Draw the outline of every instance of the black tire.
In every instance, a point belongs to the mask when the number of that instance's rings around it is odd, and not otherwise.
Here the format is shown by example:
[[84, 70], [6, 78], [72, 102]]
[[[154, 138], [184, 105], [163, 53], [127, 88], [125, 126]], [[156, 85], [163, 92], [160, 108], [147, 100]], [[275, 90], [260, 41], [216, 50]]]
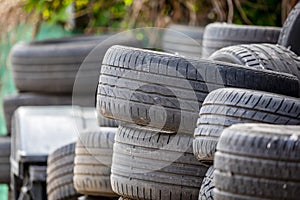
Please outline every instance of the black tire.
[[289, 14], [283, 26], [278, 40], [278, 44], [282, 45], [290, 49], [296, 53], [298, 55], [300, 55], [300, 46], [299, 42], [300, 28], [300, 2], [298, 2], [291, 12]]
[[208, 57], [215, 51], [224, 47], [229, 46], [241, 44], [258, 43], [269, 43], [276, 44], [280, 33], [281, 29], [277, 27], [255, 26], [243, 25], [239, 25], [223, 23], [217, 23], [213, 23], [206, 26], [204, 32], [202, 49], [202, 53], [203, 57]]
[[123, 197], [131, 199], [142, 199], [149, 200], [170, 199], [174, 200], [185, 199], [198, 199], [200, 186], [208, 167], [202, 164], [195, 159], [192, 153], [192, 135], [184, 134], [171, 135], [140, 127], [134, 126], [119, 126], [115, 139], [111, 178], [113, 191]]
[[[11, 129], [11, 119], [14, 112], [18, 107], [23, 106], [37, 106], [60, 105], [72, 105], [72, 96], [68, 95], [56, 95], [36, 93], [18, 93], [20, 94], [15, 94], [4, 97], [4, 104], [3, 104], [7, 131], [10, 135]], [[118, 125], [117, 124], [115, 120], [108, 119], [102, 116], [103, 115], [98, 115], [97, 117], [99, 126], [104, 126], [115, 127]], [[95, 106], [95, 100], [90, 99], [83, 97], [81, 101], [77, 101], [77, 103], [81, 103], [80, 106], [84, 106], [93, 107]]]
[[226, 88], [217, 90], [210, 93], [205, 100], [201, 109], [194, 134], [195, 137], [193, 145], [195, 157], [200, 160], [213, 160], [216, 149], [217, 143], [222, 132], [225, 128], [238, 123], [263, 123], [289, 125], [300, 125], [300, 100], [296, 98], [257, 91], [241, 89]]
[[202, 54], [201, 52], [202, 50], [202, 40], [203, 36], [204, 28], [200, 27], [196, 27], [181, 25], [174, 25], [176, 24], [169, 26], [167, 30], [164, 33], [162, 41], [162, 46], [164, 51], [170, 52], [189, 57], [200, 58]]
[[[81, 83], [76, 89], [83, 94], [88, 93], [95, 93], [96, 89], [96, 85], [90, 88], [90, 82], [94, 82], [96, 83], [99, 77], [100, 67], [99, 63], [101, 63], [106, 50], [111, 46], [110, 42], [103, 42], [112, 35], [102, 35], [104, 36], [80, 37], [75, 37], [52, 40], [47, 40], [35, 42], [16, 44], [11, 51], [10, 57], [15, 85], [19, 91], [32, 92], [55, 93], [72, 93], [75, 80]], [[142, 46], [132, 37], [119, 38], [116, 35], [113, 42], [116, 44], [125, 44], [135, 46]], [[103, 41], [101, 48], [97, 48], [97, 52], [92, 52], [93, 49]], [[81, 67], [81, 65], [85, 59], [84, 67]], [[80, 75], [77, 74], [80, 68]]]
[[87, 131], [80, 133], [76, 146], [76, 153], [74, 171], [74, 184], [77, 191], [82, 194], [100, 196], [113, 197], [117, 196], [112, 190], [110, 181], [111, 167], [113, 149], [114, 135], [118, 128], [101, 128], [96, 131]]
[[79, 195], [74, 188], [73, 181], [73, 174], [74, 176], [73, 170], [74, 166], [75, 148], [75, 143], [71, 143], [55, 150], [52, 154], [50, 154], [48, 158], [47, 173], [47, 194], [49, 200], [76, 199]]
[[290, 50], [284, 47], [279, 45], [269, 44], [249, 44], [247, 45], [239, 45], [227, 47], [221, 49], [212, 54], [209, 58], [213, 60], [223, 61], [231, 63], [239, 64], [260, 69], [265, 69], [279, 72], [283, 72], [295, 75], [300, 80], [300, 58], [296, 57], [298, 56]]
[[213, 190], [215, 186], [214, 185], [213, 178], [213, 174], [214, 170], [215, 170], [213, 166], [211, 166], [206, 173], [202, 183], [201, 186], [199, 194], [199, 199], [197, 200], [214, 200]]
[[217, 148], [214, 164], [215, 169], [214, 176], [215, 186], [217, 190], [215, 193], [215, 199], [299, 199], [300, 193], [300, 177], [299, 173], [300, 165], [300, 160], [299, 156], [300, 150], [299, 142], [300, 132], [300, 126], [285, 126], [257, 124], [244, 124], [240, 125], [234, 125], [229, 128], [224, 130], [220, 138]]
[[0, 136], [0, 183], [9, 184], [10, 182], [10, 161], [11, 143], [11, 138], [9, 137], [4, 136]]
[[[297, 78], [291, 75], [278, 73], [267, 70], [259, 70], [232, 64], [207, 60], [197, 60], [187, 59], [170, 54], [120, 46], [113, 46], [107, 52], [103, 61], [98, 89], [97, 104], [97, 112], [101, 113], [105, 117], [141, 125], [146, 125], [168, 131], [176, 132], [193, 133], [197, 119], [197, 115], [202, 103], [209, 92], [216, 89], [224, 87], [234, 87], [247, 88], [285, 94], [292, 96], [298, 96], [299, 90], [299, 83]], [[155, 107], [154, 105], [161, 105], [164, 109]]]

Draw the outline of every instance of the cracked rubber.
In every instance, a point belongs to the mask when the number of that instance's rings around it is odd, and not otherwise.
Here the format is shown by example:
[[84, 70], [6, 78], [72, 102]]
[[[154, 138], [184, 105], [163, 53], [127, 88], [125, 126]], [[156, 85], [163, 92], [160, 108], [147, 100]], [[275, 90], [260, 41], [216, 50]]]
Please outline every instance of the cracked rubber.
[[208, 57], [215, 51], [224, 47], [229, 46], [241, 44], [258, 43], [269, 43], [276, 44], [280, 33], [281, 29], [277, 27], [255, 26], [245, 25], [241, 25], [222, 23], [213, 23], [206, 26], [204, 31], [203, 42], [203, 48], [202, 53], [203, 57]]
[[199, 114], [199, 118], [197, 122], [197, 127], [194, 133], [195, 138], [193, 145], [194, 153], [198, 160], [209, 161], [213, 161], [214, 155], [219, 137], [225, 128], [238, 123], [264, 123], [271, 124], [294, 125], [300, 125], [300, 100], [296, 98], [269, 93], [257, 91], [241, 89], [226, 88], [214, 91], [209, 94], [205, 100]]
[[174, 24], [169, 26], [167, 30], [165, 31], [163, 36], [162, 43], [163, 50], [185, 56], [189, 57], [200, 58], [202, 54], [201, 52], [202, 50], [202, 40], [203, 36], [204, 28], [200, 27], [187, 26], [183, 25]]
[[174, 135], [166, 134], [154, 129], [147, 129], [142, 127], [138, 127], [134, 125], [119, 126], [115, 139], [111, 178], [113, 191], [125, 198], [133, 199], [156, 200], [165, 199], [180, 200], [189, 199], [193, 200], [198, 198], [200, 186], [208, 167], [202, 164], [195, 159], [192, 152], [192, 136], [188, 134], [179, 134]]
[[117, 195], [112, 191], [110, 181], [112, 153], [113, 153], [113, 145], [115, 133], [117, 130], [117, 128], [110, 128], [106, 127], [104, 128], [99, 128], [99, 130], [90, 130], [81, 132], [77, 141], [76, 148], [76, 154], [74, 163], [74, 185], [76, 189], [80, 194], [100, 196], [113, 197]]
[[202, 183], [201, 186], [199, 194], [199, 199], [197, 200], [214, 200], [213, 190], [215, 186], [214, 185], [213, 178], [213, 174], [214, 170], [215, 170], [213, 166], [211, 166], [206, 173]]
[[202, 103], [209, 92], [216, 89], [226, 87], [233, 87], [253, 89], [285, 94], [291, 96], [298, 96], [299, 90], [299, 84], [298, 80], [295, 76], [266, 70], [260, 70], [233, 64], [202, 59], [196, 60], [183, 58], [170, 54], [121, 46], [113, 46], [107, 52], [103, 60], [98, 88], [97, 101], [97, 111], [105, 117], [140, 125], [152, 127], [172, 132], [188, 133], [192, 134], [196, 125], [197, 117], [199, 111]]
[[273, 44], [249, 44], [247, 45], [239, 45], [227, 47], [221, 49], [212, 54], [209, 59], [228, 62], [231, 63], [239, 64], [259, 69], [265, 69], [280, 72], [288, 73], [294, 75], [300, 80], [300, 60], [295, 53], [288, 49], [282, 46]]
[[73, 174], [74, 176], [73, 170], [74, 166], [75, 148], [75, 143], [71, 143], [55, 150], [52, 154], [50, 154], [48, 158], [47, 173], [47, 194], [49, 200], [76, 199], [79, 195], [74, 188], [73, 181]]
[[286, 20], [285, 21], [283, 26], [277, 43], [288, 48], [295, 52], [298, 55], [300, 55], [300, 46], [299, 42], [300, 28], [300, 2], [298, 2], [291, 12], [289, 14]]
[[300, 126], [269, 125], [263, 124], [238, 124], [224, 130], [220, 138], [217, 148], [214, 164], [215, 170], [214, 175], [215, 189], [215, 199], [298, 199], [300, 194], [300, 176], [299, 172], [300, 166], [299, 162], [300, 160], [299, 156], [300, 150], [299, 140], [300, 134]]

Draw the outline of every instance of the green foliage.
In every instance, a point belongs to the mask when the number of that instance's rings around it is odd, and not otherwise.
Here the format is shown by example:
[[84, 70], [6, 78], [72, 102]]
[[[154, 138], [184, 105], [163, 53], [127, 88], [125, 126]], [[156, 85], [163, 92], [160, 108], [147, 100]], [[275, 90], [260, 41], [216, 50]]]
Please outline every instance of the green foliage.
[[[281, 1], [275, 0], [249, 0], [245, 1], [240, 1], [244, 12], [248, 18], [253, 24], [258, 25], [279, 26], [281, 26]], [[245, 23], [241, 17], [239, 12], [236, 9], [233, 20], [233, 23], [241, 24], [245, 24]]]
[[24, 7], [27, 12], [35, 11], [39, 16], [40, 14], [44, 21], [47, 21], [53, 24], [56, 23], [65, 23], [68, 19], [68, 13], [66, 12], [67, 8], [74, 2], [71, 0], [24, 0], [25, 2], [25, 7]]
[[[52, 24], [56, 23], [60, 23], [66, 25], [70, 19], [74, 18], [76, 23], [76, 28], [80, 30], [85, 30], [86, 28], [103, 27], [112, 27], [110, 26], [120, 27], [121, 22], [123, 18], [126, 13], [126, 6], [132, 5], [132, 0], [113, 0], [109, 1], [105, 0], [91, 0], [93, 1], [85, 0], [23, 0], [25, 3], [25, 7], [24, 7], [27, 12], [34, 12], [42, 17], [42, 20], [48, 22]], [[71, 16], [70, 10], [68, 13], [68, 8], [73, 12]]]
[[[170, 22], [198, 25], [204, 25], [215, 20], [219, 19], [214, 13], [218, 9], [214, 8], [215, 4], [212, 2], [219, 2], [221, 10], [221, 14], [227, 15], [229, 7], [227, 4], [228, 1], [186, 0], [174, 0], [158, 1], [142, 0], [138, 2], [137, 0], [48, 0], [23, 0], [25, 3], [25, 10], [29, 12], [34, 12], [42, 17], [42, 20], [53, 24], [60, 23], [67, 26], [73, 18], [75, 22], [75, 27], [77, 31], [79, 30], [87, 32], [97, 32], [98, 28], [104, 30], [114, 28], [131, 28], [145, 26], [153, 26], [158, 24], [162, 28]], [[281, 1], [275, 0], [228, 0], [232, 2], [234, 12], [232, 20], [233, 23], [241, 24], [252, 23], [258, 25], [266, 25], [281, 26]], [[228, 19], [223, 17], [222, 22]], [[237, 1], [241, 5], [237, 7]], [[190, 16], [194, 16], [193, 20]]]

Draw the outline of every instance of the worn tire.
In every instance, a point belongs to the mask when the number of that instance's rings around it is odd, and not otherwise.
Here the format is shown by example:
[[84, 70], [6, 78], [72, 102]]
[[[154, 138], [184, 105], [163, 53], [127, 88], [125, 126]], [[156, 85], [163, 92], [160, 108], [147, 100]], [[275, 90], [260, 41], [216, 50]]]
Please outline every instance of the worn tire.
[[222, 132], [225, 128], [238, 123], [265, 123], [272, 124], [295, 125], [300, 125], [300, 100], [296, 98], [257, 91], [241, 89], [226, 88], [217, 90], [210, 93], [205, 100], [199, 114], [199, 118], [197, 122], [197, 127], [194, 133], [195, 138], [193, 143], [194, 153], [198, 160], [213, 160], [216, 149], [217, 143]]
[[202, 180], [208, 168], [199, 162], [193, 157], [192, 150], [192, 136], [188, 134], [182, 134], [172, 135], [160, 132], [153, 129], [146, 129], [142, 127], [132, 126], [119, 126], [115, 139], [111, 179], [112, 189], [120, 196], [131, 199], [140, 199], [149, 200], [170, 199], [174, 200], [185, 199], [198, 199], [199, 191]]
[[256, 124], [242, 124], [240, 125], [234, 125], [224, 130], [221, 136], [218, 144], [214, 162], [215, 172], [214, 171], [215, 191], [215, 199], [293, 199], [299, 199], [300, 193], [300, 174], [299, 176], [300, 162], [299, 156], [300, 150], [299, 142], [300, 132], [300, 126], [287, 126]]
[[[11, 122], [12, 116], [14, 112], [18, 107], [23, 106], [37, 106], [60, 105], [75, 105], [72, 101], [72, 96], [68, 95], [56, 95], [36, 93], [18, 93], [20, 94], [15, 94], [4, 97], [4, 101], [3, 104], [6, 126], [7, 131], [10, 135], [11, 129]], [[116, 127], [118, 123], [114, 120], [108, 119], [102, 116], [103, 115], [98, 115], [97, 118], [99, 126]], [[94, 107], [95, 105], [95, 99], [94, 101], [91, 99], [83, 97], [79, 106], [90, 107]]]
[[11, 138], [9, 137], [4, 136], [0, 136], [0, 183], [9, 184], [10, 182], [10, 161], [11, 143]]
[[290, 50], [284, 47], [279, 45], [269, 44], [249, 44], [247, 45], [239, 45], [227, 47], [221, 49], [213, 53], [209, 58], [213, 60], [223, 61], [231, 63], [239, 64], [259, 69], [265, 69], [279, 72], [283, 72], [295, 75], [300, 81], [300, 58], [296, 57], [298, 56]]
[[73, 181], [73, 174], [74, 176], [73, 170], [74, 166], [75, 148], [75, 143], [72, 143], [59, 148], [51, 154], [50, 154], [48, 158], [47, 173], [47, 191], [48, 199], [51, 200], [72, 199], [76, 200], [79, 195], [74, 188]]
[[213, 190], [215, 186], [214, 185], [213, 178], [213, 174], [214, 170], [215, 170], [213, 166], [211, 166], [206, 173], [202, 183], [201, 186], [199, 194], [199, 199], [197, 200], [214, 200]]
[[202, 54], [201, 52], [202, 50], [202, 41], [204, 29], [201, 27], [196, 27], [181, 25], [174, 25], [176, 24], [169, 26], [167, 30], [164, 33], [162, 41], [162, 46], [164, 51], [170, 52], [189, 57], [200, 58]]
[[223, 23], [217, 23], [213, 23], [206, 26], [204, 32], [202, 49], [202, 53], [203, 57], [208, 57], [215, 51], [224, 47], [229, 46], [241, 44], [256, 43], [271, 43], [276, 44], [280, 33], [280, 28], [275, 27], [257, 26], [243, 25], [239, 25]]
[[193, 133], [197, 119], [197, 115], [202, 103], [209, 92], [216, 89], [224, 87], [233, 87], [248, 88], [286, 94], [292, 96], [298, 96], [299, 90], [299, 83], [297, 78], [291, 75], [265, 70], [259, 70], [232, 64], [207, 60], [197, 60], [187, 59], [170, 54], [120, 46], [113, 46], [107, 52], [103, 60], [100, 78], [98, 87], [97, 104], [97, 111], [105, 117], [140, 125], [146, 125], [168, 131], [174, 132]]
[[111, 168], [111, 164], [113, 149], [114, 135], [118, 128], [99, 128], [99, 130], [81, 132], [77, 141], [76, 148], [76, 153], [74, 171], [74, 184], [77, 191], [82, 194], [89, 195], [112, 197], [117, 196], [112, 190], [110, 180]]
[[290, 49], [296, 53], [298, 55], [300, 55], [300, 44], [298, 38], [299, 40], [300, 30], [300, 2], [298, 2], [291, 12], [289, 14], [283, 26], [278, 40], [278, 44], [282, 45]]
[[[115, 44], [122, 44], [136, 46], [140, 47], [141, 45], [132, 35], [122, 35], [123, 37], [108, 35], [104, 35], [102, 36], [97, 36], [75, 37], [52, 40], [46, 40], [27, 43], [19, 43], [15, 45], [11, 51], [10, 56], [11, 63], [14, 80], [16, 86], [19, 91], [30, 92], [57, 93], [65, 93], [72, 94], [74, 83], [79, 82], [74, 89], [77, 92], [82, 94], [95, 94], [97, 81], [99, 77], [100, 69], [100, 64], [106, 51], [111, 45], [111, 41]], [[92, 51], [96, 47], [97, 47], [97, 51]], [[84, 60], [84, 64], [82, 67], [81, 65]], [[108, 41], [109, 37], [113, 38]], [[97, 45], [101, 43], [100, 47], [97, 46]]]

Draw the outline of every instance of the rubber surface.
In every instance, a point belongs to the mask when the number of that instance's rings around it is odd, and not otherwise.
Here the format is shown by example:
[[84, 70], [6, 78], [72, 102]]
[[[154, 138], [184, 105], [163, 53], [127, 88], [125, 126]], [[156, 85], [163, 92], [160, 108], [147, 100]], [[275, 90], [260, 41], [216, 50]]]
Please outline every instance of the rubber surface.
[[284, 47], [279, 45], [269, 44], [249, 44], [247, 45], [239, 45], [227, 47], [221, 49], [212, 54], [209, 58], [215, 60], [223, 61], [232, 63], [239, 64], [259, 69], [265, 69], [279, 72], [283, 72], [295, 75], [300, 80], [300, 58], [296, 57], [298, 56], [290, 50]]
[[165, 31], [163, 36], [162, 43], [163, 50], [167, 51], [168, 52], [177, 53], [180, 55], [184, 56], [197, 58], [201, 58], [202, 50], [202, 40], [203, 36], [204, 28], [200, 27], [197, 27], [181, 25], [174, 24], [169, 26], [167, 30]]
[[103, 60], [100, 78], [98, 87], [97, 104], [97, 112], [101, 113], [105, 117], [136, 124], [149, 126], [172, 132], [193, 133], [196, 124], [198, 112], [202, 103], [209, 92], [219, 88], [228, 87], [235, 87], [269, 91], [276, 93], [280, 93], [292, 96], [298, 96], [299, 90], [299, 83], [297, 78], [291, 75], [265, 70], [260, 70], [233, 64], [199, 59], [200, 60], [187, 59], [169, 54], [121, 46], [113, 46], [107, 52]]
[[206, 173], [202, 183], [201, 186], [199, 194], [199, 199], [197, 200], [214, 200], [213, 190], [215, 186], [214, 187], [213, 176], [214, 178], [213, 174], [214, 170], [215, 170], [213, 166], [211, 166]]
[[194, 133], [195, 138], [193, 145], [195, 156], [200, 160], [213, 160], [218, 140], [222, 132], [225, 128], [238, 123], [264, 123], [271, 124], [294, 125], [300, 125], [300, 100], [296, 98], [257, 91], [241, 89], [226, 88], [217, 90], [210, 93], [205, 100], [199, 114], [199, 118], [197, 122], [197, 127]]
[[300, 130], [300, 126], [294, 126], [254, 124], [243, 124], [241, 125], [234, 125], [224, 130], [220, 138], [215, 157], [214, 167], [216, 168], [214, 174], [215, 186], [219, 192], [215, 193], [216, 199], [224, 199], [222, 192], [226, 193], [226, 199], [237, 199], [234, 195], [238, 195], [245, 199], [255, 198], [258, 199], [298, 199], [300, 194], [299, 187], [300, 187], [299, 178], [300, 160], [299, 156], [300, 150], [299, 142]]
[[0, 136], [0, 183], [9, 184], [10, 182], [10, 162], [9, 157], [10, 159], [11, 145], [11, 138], [6, 136]]
[[300, 2], [298, 2], [291, 12], [289, 14], [283, 26], [277, 43], [291, 49], [293, 51], [298, 55], [300, 55], [300, 46], [299, 42], [300, 28]]
[[192, 136], [184, 134], [171, 135], [159, 132], [153, 129], [152, 130], [141, 127], [133, 126], [119, 126], [115, 139], [111, 178], [113, 190], [119, 195], [126, 198], [133, 199], [157, 200], [162, 199], [182, 200], [187, 199], [198, 199], [200, 186], [208, 167], [202, 164], [195, 159], [192, 153]]
[[89, 195], [113, 197], [117, 195], [112, 191], [110, 182], [111, 166], [113, 149], [114, 135], [118, 128], [99, 128], [99, 130], [81, 132], [78, 139], [76, 146], [76, 153], [74, 171], [74, 184], [76, 189], [79, 193]]
[[49, 155], [48, 159], [47, 172], [47, 194], [49, 200], [72, 199], [76, 200], [79, 195], [74, 189], [73, 180], [74, 156], [75, 158], [75, 143], [71, 143], [60, 148], [55, 151]]
[[241, 25], [222, 23], [217, 22], [208, 25], [205, 27], [203, 39], [202, 52], [203, 57], [207, 57], [217, 50], [227, 46], [230, 46], [239, 44], [258, 43], [271, 43], [276, 44], [280, 33], [281, 28], [275, 27], [259, 26]]
[[[32, 92], [55, 93], [72, 93], [75, 80], [81, 83], [75, 90], [77, 90], [83, 94], [88, 93], [95, 93], [96, 89], [95, 84], [92, 88], [91, 83], [96, 83], [98, 79], [100, 71], [100, 64], [107, 49], [113, 44], [123, 44], [131, 46], [136, 46], [140, 47], [142, 45], [132, 36], [123, 35], [124, 37], [108, 35], [97, 36], [75, 37], [26, 43], [19, 43], [15, 45], [11, 51], [10, 56], [11, 63], [14, 81], [16, 86], [19, 91]], [[97, 48], [96, 52], [92, 51], [96, 46]], [[98, 43], [102, 46], [97, 47]]]

